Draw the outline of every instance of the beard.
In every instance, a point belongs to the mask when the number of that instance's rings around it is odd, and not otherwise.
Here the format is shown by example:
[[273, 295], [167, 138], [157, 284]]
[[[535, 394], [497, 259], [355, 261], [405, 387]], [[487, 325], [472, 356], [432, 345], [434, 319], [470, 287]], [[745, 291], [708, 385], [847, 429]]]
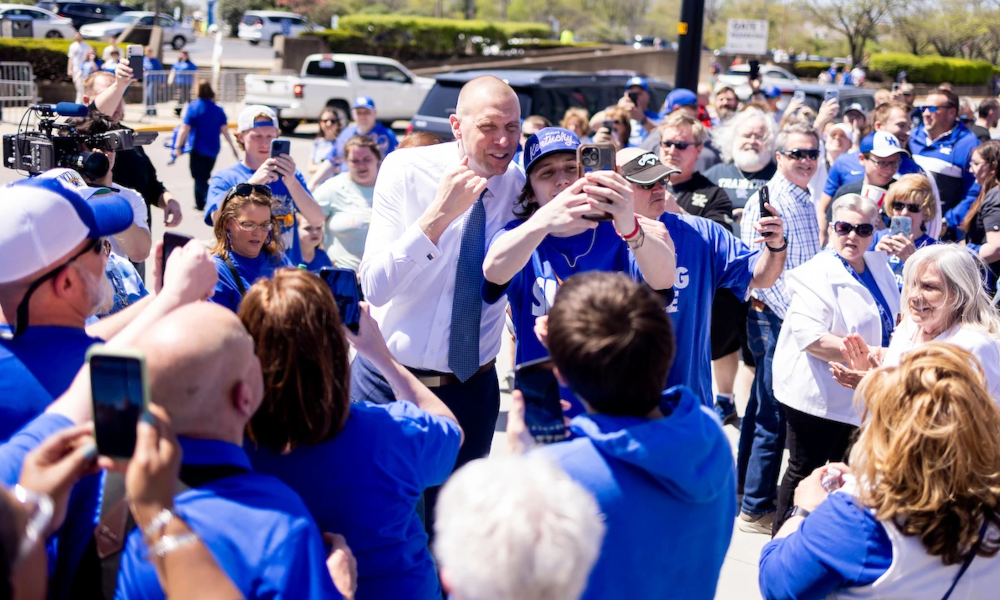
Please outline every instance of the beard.
[[716, 110], [717, 116], [720, 122], [726, 122], [736, 114], [736, 111], [727, 107], [717, 107]]
[[89, 272], [84, 268], [75, 268], [78, 274], [85, 282], [89, 306], [88, 317], [106, 312], [111, 309], [114, 293], [109, 280], [105, 273], [98, 275]]
[[733, 155], [733, 164], [742, 171], [749, 172], [756, 172], [765, 168], [770, 162], [770, 155], [764, 152], [758, 153], [752, 150], [734, 150]]

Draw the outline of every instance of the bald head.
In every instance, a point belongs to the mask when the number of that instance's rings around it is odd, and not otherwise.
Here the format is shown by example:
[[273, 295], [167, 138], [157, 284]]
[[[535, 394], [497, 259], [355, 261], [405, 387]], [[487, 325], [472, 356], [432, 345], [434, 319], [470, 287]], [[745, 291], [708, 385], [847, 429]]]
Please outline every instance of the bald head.
[[487, 75], [473, 79], [466, 83], [460, 91], [457, 104], [456, 113], [459, 117], [469, 116], [485, 105], [498, 105], [512, 101], [518, 105], [518, 117], [519, 115], [519, 104], [516, 93], [508, 84], [496, 77]]
[[259, 405], [262, 395], [262, 381], [259, 362], [255, 356], [253, 341], [233, 311], [212, 303], [198, 302], [173, 311], [151, 328], [137, 345], [146, 358], [152, 400], [168, 411], [178, 435], [240, 442], [246, 422]]
[[517, 95], [509, 85], [494, 76], [483, 76], [472, 80], [465, 84], [460, 92], [455, 114], [449, 117], [453, 134], [458, 142], [460, 155], [469, 157], [469, 168], [480, 177], [489, 178], [506, 172], [516, 150], [520, 136], [520, 103]]

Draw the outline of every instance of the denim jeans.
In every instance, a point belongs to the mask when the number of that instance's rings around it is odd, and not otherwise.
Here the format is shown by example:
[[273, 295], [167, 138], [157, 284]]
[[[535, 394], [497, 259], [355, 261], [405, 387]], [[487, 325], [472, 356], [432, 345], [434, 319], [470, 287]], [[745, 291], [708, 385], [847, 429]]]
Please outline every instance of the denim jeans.
[[742, 511], [753, 516], [760, 516], [774, 511], [777, 493], [778, 480], [785, 440], [786, 428], [783, 407], [774, 399], [772, 383], [772, 362], [782, 321], [774, 312], [766, 308], [762, 311], [749, 309], [747, 322], [748, 344], [757, 366], [750, 397], [742, 425], [737, 463], [738, 473], [738, 489], [743, 492]]

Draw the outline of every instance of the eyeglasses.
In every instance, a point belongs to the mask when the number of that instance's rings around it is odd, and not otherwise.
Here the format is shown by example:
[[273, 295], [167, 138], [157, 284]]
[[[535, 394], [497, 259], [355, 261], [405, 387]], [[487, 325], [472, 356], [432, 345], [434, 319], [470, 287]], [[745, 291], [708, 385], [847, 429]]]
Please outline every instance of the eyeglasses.
[[637, 184], [641, 189], [648, 191], [653, 189], [659, 186], [666, 186], [667, 182], [666, 178], [663, 178], [651, 183]]
[[921, 112], [928, 112], [934, 114], [941, 110], [945, 110], [947, 109], [954, 108], [954, 106], [950, 104], [946, 104], [938, 106], [925, 106], [921, 107]]
[[856, 225], [842, 221], [838, 221], [833, 224], [834, 229], [839, 236], [847, 236], [853, 231], [860, 237], [864, 238], [872, 236], [874, 232], [874, 225], [868, 223], [864, 223]]
[[321, 122], [327, 124], [339, 124], [339, 120], [337, 119], [322, 119]]
[[901, 161], [897, 158], [894, 160], [880, 160], [876, 157], [868, 156], [866, 159], [874, 163], [877, 169], [883, 169], [892, 168], [892, 170], [897, 170]]
[[697, 144], [693, 143], [678, 141], [664, 140], [660, 142], [661, 149], [662, 147], [663, 149], [675, 147], [679, 150], [683, 151]]
[[818, 159], [819, 155], [819, 149], [794, 149], [790, 150], [781, 150], [777, 153], [782, 154], [793, 160], [807, 160], [814, 161]]
[[273, 221], [269, 221], [262, 223], [257, 223], [249, 221], [235, 221], [238, 226], [245, 232], [251, 232], [255, 231], [259, 228], [262, 232], [267, 232], [271, 231], [274, 225]]
[[24, 488], [19, 484], [14, 487], [13, 494], [16, 500], [25, 507], [30, 507], [31, 511], [28, 521], [25, 527], [25, 533], [18, 550], [18, 554], [14, 562], [15, 565], [29, 555], [40, 541], [44, 541], [46, 532], [52, 520], [54, 510], [53, 501], [48, 495], [40, 494]]
[[903, 211], [904, 207], [910, 213], [921, 213], [921, 207], [919, 204], [915, 204], [896, 202], [892, 202], [891, 205], [892, 210], [897, 211]]

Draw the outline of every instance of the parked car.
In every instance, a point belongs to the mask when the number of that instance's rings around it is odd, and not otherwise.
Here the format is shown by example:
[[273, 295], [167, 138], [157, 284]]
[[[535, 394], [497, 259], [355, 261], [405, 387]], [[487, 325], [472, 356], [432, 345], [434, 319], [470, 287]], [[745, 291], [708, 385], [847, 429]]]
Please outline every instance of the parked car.
[[[723, 87], [731, 87], [742, 101], [750, 97], [752, 90], [749, 84], [749, 64], [739, 64], [731, 67], [723, 74], [717, 78], [716, 89]], [[760, 73], [762, 80], [762, 85], [772, 85], [777, 87], [784, 93], [788, 92], [801, 81], [794, 75], [781, 67], [774, 66], [760, 65]]]
[[305, 17], [293, 13], [276, 11], [248, 11], [244, 15], [238, 26], [238, 38], [249, 41], [253, 46], [262, 41], [267, 41], [273, 45], [275, 37], [279, 35], [293, 36], [316, 27]]
[[283, 132], [291, 133], [301, 120], [316, 121], [326, 106], [335, 107], [344, 123], [355, 97], [363, 95], [370, 96], [375, 102], [378, 119], [390, 123], [395, 120], [410, 119], [435, 83], [433, 79], [416, 76], [395, 60], [374, 56], [343, 54], [317, 54], [306, 57], [299, 75], [246, 75], [245, 80], [246, 93], [243, 101], [247, 104], [262, 104], [274, 108], [279, 118], [279, 123]]
[[18, 4], [0, 4], [0, 17], [19, 16], [24, 16], [32, 18], [33, 38], [64, 38], [69, 39], [73, 38], [75, 31], [72, 20], [68, 18], [61, 17], [47, 10]]
[[116, 5], [93, 2], [88, 2], [52, 0], [42, 0], [36, 4], [36, 8], [44, 9], [61, 17], [71, 19], [74, 28], [78, 30], [86, 24], [106, 22], [111, 20], [125, 12], [125, 8]]
[[791, 94], [798, 90], [802, 90], [806, 96], [804, 104], [816, 111], [824, 100], [827, 90], [838, 90], [838, 103], [840, 107], [840, 113], [837, 117], [842, 117], [844, 111], [852, 104], [860, 104], [866, 113], [870, 113], [875, 108], [874, 89], [851, 86], [843, 86], [832, 84], [817, 84], [799, 83], [788, 93]]
[[[111, 35], [118, 36], [130, 26], [154, 26], [154, 12], [128, 11], [107, 22], [85, 25], [79, 29], [85, 39], [104, 39]], [[169, 16], [161, 13], [157, 23], [163, 30], [163, 40], [170, 43], [175, 50], [179, 50], [195, 39], [193, 27], [176, 22]]]
[[[460, 89], [466, 82], [483, 75], [493, 75], [507, 82], [519, 96], [522, 117], [530, 115], [540, 115], [557, 124], [561, 121], [566, 110], [571, 107], [584, 107], [591, 115], [617, 102], [623, 95], [626, 81], [637, 73], [631, 72], [618, 72], [614, 74], [537, 70], [463, 70], [437, 76], [435, 84], [412, 119], [411, 126], [413, 130], [430, 132], [445, 140], [454, 139], [448, 117], [455, 112]], [[671, 85], [653, 78], [647, 78], [651, 97], [650, 110], [659, 110], [671, 89]]]

